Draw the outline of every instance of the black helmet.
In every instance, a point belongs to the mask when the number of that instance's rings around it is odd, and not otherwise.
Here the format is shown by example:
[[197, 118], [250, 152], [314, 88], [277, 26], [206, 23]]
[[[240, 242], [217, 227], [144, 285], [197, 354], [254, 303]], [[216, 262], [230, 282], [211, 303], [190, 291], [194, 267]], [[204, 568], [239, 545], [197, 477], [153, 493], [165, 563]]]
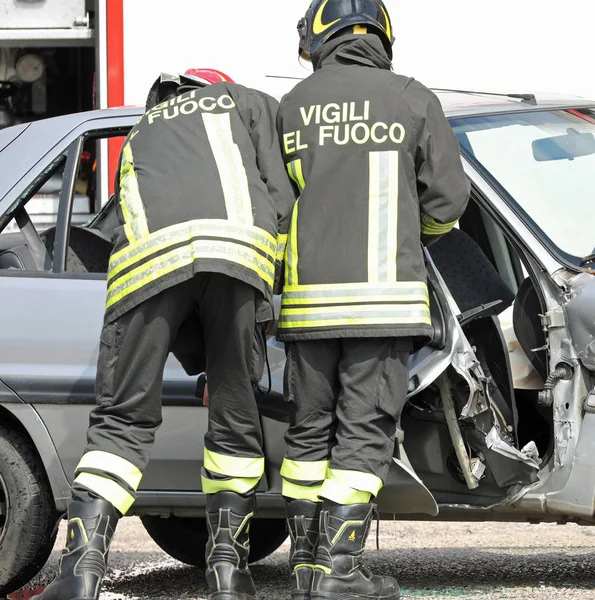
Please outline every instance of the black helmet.
[[162, 102], [191, 89], [206, 87], [208, 83], [188, 74], [178, 75], [171, 75], [166, 73], [162, 73], [153, 84], [148, 94], [145, 108], [146, 112], [153, 108]]
[[308, 61], [312, 54], [333, 36], [340, 31], [348, 28], [363, 27], [370, 27], [380, 36], [391, 59], [392, 59], [392, 45], [394, 40], [390, 18], [382, 0], [313, 0], [305, 16], [298, 24], [298, 30], [300, 37], [299, 54]]

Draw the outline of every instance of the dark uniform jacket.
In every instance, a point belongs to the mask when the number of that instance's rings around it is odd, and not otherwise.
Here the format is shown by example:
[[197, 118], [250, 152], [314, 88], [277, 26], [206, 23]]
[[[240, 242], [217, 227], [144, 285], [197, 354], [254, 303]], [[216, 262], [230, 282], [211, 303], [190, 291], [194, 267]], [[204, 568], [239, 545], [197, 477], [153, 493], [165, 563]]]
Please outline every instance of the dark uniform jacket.
[[420, 238], [429, 243], [450, 230], [465, 210], [469, 195], [469, 185], [463, 171], [458, 143], [435, 95], [417, 81], [390, 72], [390, 62], [378, 36], [348, 36], [326, 43], [320, 55], [312, 57], [316, 71], [283, 99], [278, 116], [278, 126], [286, 166], [300, 197], [294, 208], [285, 257], [285, 277], [278, 337], [285, 341], [309, 339], [357, 337], [425, 337], [431, 330], [425, 267]]
[[121, 226], [114, 233], [115, 246], [110, 259], [105, 322], [112, 321], [144, 300], [201, 272], [218, 272], [241, 280], [261, 291], [269, 307], [274, 285], [277, 258], [281, 262], [291, 210], [295, 199], [279, 149], [276, 125], [277, 102], [266, 94], [234, 84], [220, 83], [190, 91], [157, 106], [145, 114], [129, 134], [122, 151], [116, 193]]

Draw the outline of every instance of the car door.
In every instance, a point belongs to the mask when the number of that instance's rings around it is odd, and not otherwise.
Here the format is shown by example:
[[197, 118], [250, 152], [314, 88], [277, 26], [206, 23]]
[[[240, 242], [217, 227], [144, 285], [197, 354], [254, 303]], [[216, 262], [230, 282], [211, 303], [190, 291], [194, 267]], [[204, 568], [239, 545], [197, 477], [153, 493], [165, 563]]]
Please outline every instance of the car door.
[[[95, 403], [94, 385], [106, 290], [106, 274], [110, 243], [96, 231], [74, 227], [77, 203], [85, 184], [80, 161], [88, 160], [86, 149], [104, 138], [125, 135], [136, 119], [126, 117], [88, 121], [62, 140], [35, 170], [33, 186], [26, 176], [15, 192], [15, 202], [26, 209], [32, 192], [44, 184], [43, 175], [60, 176], [58, 219], [55, 228], [42, 234], [53, 254], [53, 260], [45, 268], [0, 270], [0, 296], [2, 300], [0, 323], [3, 338], [0, 347], [0, 378], [24, 400], [34, 406], [50, 433], [67, 478], [72, 481], [74, 470], [83, 453], [89, 413]], [[172, 356], [166, 367], [164, 388], [165, 422], [158, 434], [151, 462], [141, 487], [146, 490], [199, 490], [202, 459], [202, 438], [206, 428], [206, 411], [194, 396], [196, 380], [186, 376], [179, 363]], [[75, 240], [79, 240], [74, 258], [71, 251]]]

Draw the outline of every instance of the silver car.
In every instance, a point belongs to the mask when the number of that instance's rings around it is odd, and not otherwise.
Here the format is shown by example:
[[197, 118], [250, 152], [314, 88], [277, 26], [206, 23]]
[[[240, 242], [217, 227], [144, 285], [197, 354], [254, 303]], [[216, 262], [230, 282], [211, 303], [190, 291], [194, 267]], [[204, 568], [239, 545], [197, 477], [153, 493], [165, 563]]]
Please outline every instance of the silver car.
[[[458, 227], [426, 251], [434, 329], [433, 341], [412, 355], [409, 400], [403, 415], [390, 478], [378, 499], [381, 518], [595, 523], [595, 277], [590, 268], [595, 240], [595, 102], [565, 97], [535, 97], [527, 94], [493, 95], [444, 91], [438, 93], [460, 143], [465, 170], [472, 183], [472, 200]], [[103, 204], [94, 166], [100, 139], [124, 136], [141, 114], [139, 109], [118, 109], [71, 115], [0, 130], [0, 596], [23, 586], [43, 566], [55, 541], [57, 521], [67, 508], [74, 469], [83, 452], [89, 411], [94, 402], [94, 382], [106, 287], [106, 272], [116, 218], [113, 198], [88, 223], [80, 216]], [[140, 515], [149, 534], [170, 555], [188, 564], [201, 565], [207, 536], [204, 515], [205, 497], [201, 492], [202, 441], [208, 419], [195, 381], [172, 356], [167, 365], [163, 389], [164, 420], [132, 514]], [[271, 335], [268, 346], [270, 369], [256, 392], [262, 416], [267, 466], [258, 496], [258, 516], [253, 529], [252, 561], [273, 553], [286, 537], [279, 470], [284, 454], [284, 435], [291, 408], [281, 397], [284, 349]], [[57, 212], [56, 226], [42, 227], [44, 209]]]

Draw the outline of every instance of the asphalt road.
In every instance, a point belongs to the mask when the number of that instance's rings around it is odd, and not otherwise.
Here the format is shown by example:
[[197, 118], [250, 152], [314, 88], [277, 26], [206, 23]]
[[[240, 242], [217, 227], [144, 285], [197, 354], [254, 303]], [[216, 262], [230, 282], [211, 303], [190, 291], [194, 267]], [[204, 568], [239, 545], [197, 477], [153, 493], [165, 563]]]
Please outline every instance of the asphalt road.
[[[380, 526], [380, 551], [375, 550], [374, 530], [370, 537], [369, 566], [379, 574], [397, 576], [403, 589], [403, 598], [459, 599], [506, 599], [543, 600], [552, 598], [595, 599], [595, 529], [573, 525], [473, 524], [386, 522]], [[121, 522], [112, 546], [110, 571], [100, 600], [205, 600], [207, 592], [202, 571], [185, 566], [163, 554], [148, 536], [137, 518], [130, 518]], [[288, 546], [284, 545], [274, 555], [251, 567], [262, 600], [289, 600], [287, 557]], [[58, 552], [65, 538], [62, 529], [55, 551], [43, 572], [31, 585], [36, 586], [46, 582], [55, 569]]]

